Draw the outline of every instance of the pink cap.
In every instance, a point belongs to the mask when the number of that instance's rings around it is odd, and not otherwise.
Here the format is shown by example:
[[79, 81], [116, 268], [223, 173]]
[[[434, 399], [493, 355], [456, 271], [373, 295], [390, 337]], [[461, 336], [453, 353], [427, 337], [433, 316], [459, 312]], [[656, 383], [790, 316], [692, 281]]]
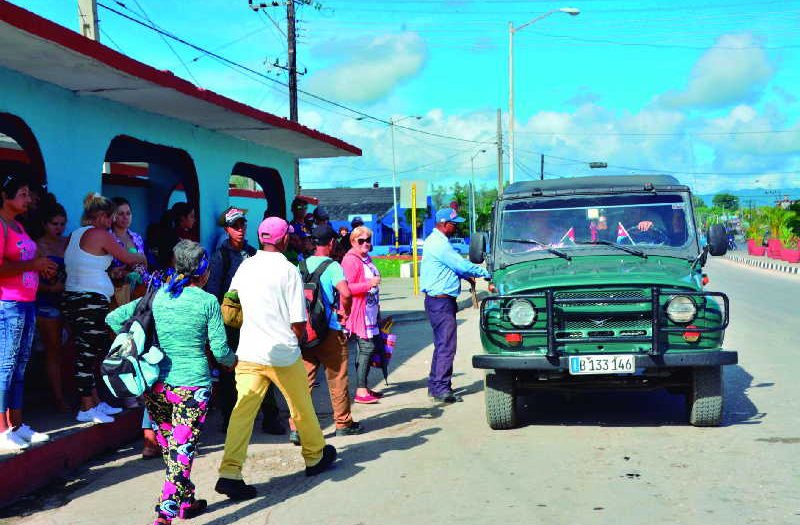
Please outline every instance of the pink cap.
[[258, 234], [260, 242], [274, 245], [277, 243], [289, 233], [294, 233], [294, 229], [283, 219], [279, 217], [268, 217], [261, 222], [258, 228]]

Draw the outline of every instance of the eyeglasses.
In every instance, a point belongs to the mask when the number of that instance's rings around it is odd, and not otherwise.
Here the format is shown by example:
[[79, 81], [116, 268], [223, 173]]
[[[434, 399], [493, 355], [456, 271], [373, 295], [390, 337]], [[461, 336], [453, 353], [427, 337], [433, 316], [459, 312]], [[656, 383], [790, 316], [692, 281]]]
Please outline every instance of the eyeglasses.
[[367, 243], [371, 243], [371, 237], [366, 237], [368, 238], [361, 238], [357, 239], [357, 243], [360, 245], [366, 244]]

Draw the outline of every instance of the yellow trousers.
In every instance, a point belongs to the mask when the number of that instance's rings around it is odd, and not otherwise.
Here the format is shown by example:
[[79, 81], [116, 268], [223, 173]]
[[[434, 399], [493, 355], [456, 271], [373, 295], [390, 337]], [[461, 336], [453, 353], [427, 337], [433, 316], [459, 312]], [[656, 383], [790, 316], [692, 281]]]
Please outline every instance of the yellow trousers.
[[325, 441], [313, 405], [308, 386], [307, 373], [300, 358], [293, 364], [286, 367], [275, 367], [240, 361], [235, 368], [236, 386], [238, 396], [228, 425], [223, 457], [219, 470], [220, 477], [231, 479], [242, 479], [242, 470], [253, 429], [253, 425], [269, 385], [273, 382], [283, 394], [288, 404], [290, 413], [301, 439], [302, 447], [301, 452], [307, 466], [314, 466], [320, 461]]

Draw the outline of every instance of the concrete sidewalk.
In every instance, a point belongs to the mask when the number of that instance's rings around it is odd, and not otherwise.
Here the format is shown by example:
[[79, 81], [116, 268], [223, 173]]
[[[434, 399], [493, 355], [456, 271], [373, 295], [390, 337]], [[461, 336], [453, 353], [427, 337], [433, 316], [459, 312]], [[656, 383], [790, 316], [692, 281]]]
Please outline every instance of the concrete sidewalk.
[[729, 251], [725, 256], [725, 258], [736, 263], [763, 269], [777, 271], [796, 275], [800, 275], [800, 264], [790, 263], [780, 260], [774, 259], [764, 256], [754, 256], [750, 255], [744, 250], [740, 251]]

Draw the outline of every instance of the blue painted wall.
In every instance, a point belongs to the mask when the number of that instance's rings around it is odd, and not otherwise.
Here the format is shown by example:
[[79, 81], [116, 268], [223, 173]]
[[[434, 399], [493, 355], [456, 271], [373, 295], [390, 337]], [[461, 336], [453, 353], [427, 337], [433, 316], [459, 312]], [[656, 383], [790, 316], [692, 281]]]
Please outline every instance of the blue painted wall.
[[[194, 162], [200, 187], [199, 218], [201, 243], [212, 247], [222, 233], [215, 220], [229, 204], [228, 183], [234, 165], [239, 161], [274, 169], [280, 174], [286, 191], [286, 200], [291, 201], [294, 156], [286, 152], [251, 143], [174, 119], [149, 113], [87, 94], [79, 94], [7, 69], [0, 68], [0, 111], [18, 116], [30, 127], [38, 142], [44, 160], [48, 187], [68, 211], [71, 230], [78, 226], [84, 197], [89, 191], [102, 191], [102, 166], [110, 143], [116, 136], [125, 135], [147, 142], [181, 149], [187, 152]], [[135, 200], [136, 228], [153, 219], [140, 211], [153, 204], [131, 187], [124, 192], [108, 187], [109, 196], [120, 194]]]

